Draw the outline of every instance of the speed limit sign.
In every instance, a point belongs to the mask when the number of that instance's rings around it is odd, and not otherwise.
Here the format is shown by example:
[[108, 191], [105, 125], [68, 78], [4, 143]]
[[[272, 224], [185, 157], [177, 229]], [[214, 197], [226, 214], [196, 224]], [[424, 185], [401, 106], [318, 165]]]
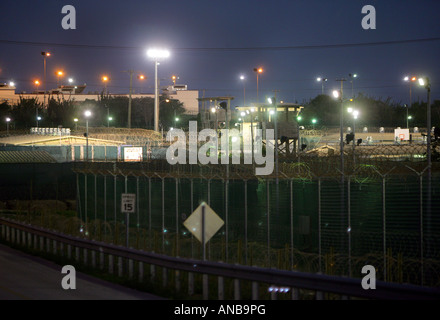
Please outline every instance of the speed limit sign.
[[121, 213], [133, 213], [135, 212], [135, 208], [136, 194], [129, 194], [123, 193], [125, 194], [121, 194]]

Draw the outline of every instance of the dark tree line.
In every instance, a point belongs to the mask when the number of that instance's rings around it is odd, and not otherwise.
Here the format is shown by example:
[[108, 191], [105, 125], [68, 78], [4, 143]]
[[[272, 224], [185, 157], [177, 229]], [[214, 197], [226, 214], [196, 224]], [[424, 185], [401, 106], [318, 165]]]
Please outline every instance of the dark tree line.
[[[17, 105], [12, 106], [5, 103], [0, 104], [0, 115], [1, 123], [0, 130], [4, 130], [6, 116], [11, 118], [11, 128], [20, 129], [28, 129], [37, 125], [37, 115], [41, 117], [39, 127], [58, 127], [75, 128], [74, 118], [78, 119], [77, 126], [85, 126], [84, 111], [89, 110], [93, 113], [89, 121], [90, 126], [128, 127], [128, 97], [113, 97], [101, 96], [100, 101], [88, 100], [81, 102], [56, 99], [50, 99], [46, 108], [36, 99], [21, 99]], [[406, 127], [407, 114], [413, 118], [408, 121], [409, 127], [426, 127], [427, 102], [415, 102], [407, 108], [404, 104], [395, 102], [390, 98], [384, 99], [377, 99], [360, 94], [351, 101], [344, 101], [344, 126], [351, 126], [353, 119], [347, 111], [348, 106], [358, 110], [360, 114], [355, 126], [380, 127]], [[317, 126], [335, 127], [339, 126], [340, 108], [340, 103], [332, 97], [327, 95], [319, 95], [303, 104], [304, 108], [301, 113], [301, 125], [312, 126], [312, 119], [317, 119]], [[200, 120], [200, 117], [193, 117], [184, 115], [184, 109], [181, 102], [161, 96], [159, 108], [160, 127], [167, 131], [170, 127], [188, 128], [188, 120]], [[132, 98], [131, 128], [154, 129], [154, 98]], [[432, 126], [440, 126], [440, 100], [434, 100], [431, 105], [432, 115]], [[108, 121], [109, 115], [113, 120]]]
[[[426, 127], [427, 109], [427, 102], [414, 102], [411, 106], [407, 107], [403, 104], [394, 102], [391, 98], [384, 99], [377, 99], [360, 94], [352, 100], [343, 101], [344, 115], [344, 126], [350, 126], [353, 120], [352, 116], [346, 111], [350, 107], [359, 111], [359, 116], [357, 120], [357, 125], [371, 127], [406, 127], [407, 114], [412, 117], [408, 122], [409, 127]], [[317, 119], [319, 126], [335, 127], [340, 125], [340, 113], [341, 103], [330, 96], [326, 95], [318, 95], [318, 96], [303, 104], [304, 108], [301, 113], [301, 124], [307, 126], [311, 125], [312, 119]], [[440, 126], [440, 100], [436, 100], [431, 103], [432, 121], [432, 126]]]

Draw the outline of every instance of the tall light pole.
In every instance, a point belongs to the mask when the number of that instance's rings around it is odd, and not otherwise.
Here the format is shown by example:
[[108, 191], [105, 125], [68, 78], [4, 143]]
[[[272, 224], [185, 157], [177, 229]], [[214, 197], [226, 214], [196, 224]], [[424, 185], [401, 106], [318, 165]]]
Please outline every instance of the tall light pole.
[[[345, 188], [344, 184], [345, 184], [344, 161], [344, 156], [343, 151], [344, 153], [343, 130], [343, 111], [344, 113], [343, 107], [342, 84], [345, 79], [340, 79], [341, 83], [341, 91], [337, 90], [333, 90], [333, 95], [340, 103], [340, 161], [341, 183], [341, 195], [340, 200], [341, 212], [340, 210], [341, 228], [344, 224], [345, 204]], [[341, 242], [341, 253], [343, 247]], [[347, 230], [351, 231], [350, 226]]]
[[7, 130], [7, 136], [9, 136], [9, 122], [12, 120], [8, 117], [6, 118]]
[[356, 128], [356, 121], [359, 115], [359, 111], [351, 108], [349, 108], [348, 111], [350, 113], [353, 115], [353, 151], [353, 164], [355, 164], [355, 146], [356, 138], [355, 140], [356, 132], [355, 134]]
[[408, 122], [409, 118], [408, 111], [409, 106], [406, 104], [404, 104], [404, 107], [406, 107], [406, 126], [407, 130], [409, 128], [409, 124]]
[[88, 128], [88, 120], [91, 115], [91, 111], [87, 110], [86, 110], [84, 114], [86, 119], [86, 159], [87, 163], [89, 159], [88, 146], [88, 135], [89, 137]]
[[[427, 187], [427, 212], [426, 221], [427, 229], [428, 236], [430, 236], [431, 222], [431, 85], [430, 81], [428, 77], [421, 77], [417, 80], [419, 81], [419, 85], [424, 87], [427, 91], [427, 172], [428, 176]], [[427, 250], [429, 253], [430, 249], [429, 246], [430, 242], [428, 240], [427, 245]], [[423, 246], [422, 248], [422, 256], [423, 254]], [[422, 286], [423, 284], [423, 276], [422, 278]]]
[[162, 49], [149, 49], [147, 52], [147, 56], [154, 60], [155, 70], [155, 90], [154, 111], [154, 130], [158, 132], [159, 130], [159, 98], [158, 77], [158, 70], [159, 60], [167, 58], [170, 56], [170, 52], [168, 50]]
[[[36, 85], [37, 89], [37, 93], [38, 95], [38, 90], [40, 83], [40, 81], [39, 80], [35, 80], [34, 83]], [[36, 116], [38, 120], [38, 107], [38, 106], [36, 103]], [[38, 121], [37, 122], [37, 129], [38, 127]]]
[[130, 70], [126, 71], [123, 71], [130, 74], [129, 92], [129, 96], [128, 113], [128, 124], [127, 126], [130, 130], [131, 126], [131, 117], [132, 99], [132, 81], [134, 70]]
[[352, 97], [354, 100], [354, 94], [353, 87], [354, 79], [358, 77], [358, 75], [356, 74], [350, 74], [352, 73], [349, 74], [351, 85], [352, 93]]
[[59, 86], [59, 82], [60, 78], [63, 74], [63, 73], [60, 69], [59, 72], [58, 70], [56, 74], [57, 76], [57, 89]]
[[[142, 81], [146, 79], [146, 76], [142, 74], [140, 74], [139, 76], [138, 74], [138, 79]], [[141, 92], [142, 94], [142, 89], [143, 89], [141, 84], [140, 94]]]
[[259, 67], [261, 68], [254, 68], [253, 71], [256, 72], [257, 78], [257, 103], [259, 103], [259, 95], [258, 97], [259, 91], [259, 73], [260, 75], [263, 71], [263, 68]]
[[246, 76], [242, 75], [241, 74], [240, 79], [243, 83], [243, 93], [244, 91], [243, 100], [243, 106], [247, 105], [245, 103], [245, 77]]
[[109, 77], [105, 75], [103, 77], [102, 75], [102, 80], [104, 83], [104, 95], [107, 95], [107, 82], [109, 81]]
[[412, 101], [412, 82], [413, 82], [417, 81], [417, 77], [413, 76], [405, 76], [403, 79], [404, 81], [409, 83], [409, 107], [411, 107]]
[[46, 58], [51, 56], [52, 55], [48, 52], [41, 52], [42, 57], [43, 55], [44, 67], [44, 76], [43, 74], [44, 80], [44, 104], [43, 104], [45, 107], [46, 101], [45, 99], [47, 87], [46, 80]]
[[317, 80], [317, 82], [321, 82], [322, 86], [322, 94], [324, 94], [324, 82], [326, 82], [329, 80], [326, 78], [318, 77]]

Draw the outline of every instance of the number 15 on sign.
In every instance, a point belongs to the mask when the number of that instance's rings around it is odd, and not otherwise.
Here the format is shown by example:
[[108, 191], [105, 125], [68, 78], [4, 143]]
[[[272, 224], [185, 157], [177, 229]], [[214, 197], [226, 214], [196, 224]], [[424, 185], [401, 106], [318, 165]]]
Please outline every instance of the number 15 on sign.
[[123, 193], [125, 194], [121, 194], [121, 213], [133, 213], [135, 212], [135, 208], [136, 194], [129, 194]]
[[121, 213], [125, 213], [126, 215], [126, 247], [129, 247], [129, 214], [135, 212], [135, 208], [136, 194], [127, 194], [123, 193], [125, 194], [121, 194]]

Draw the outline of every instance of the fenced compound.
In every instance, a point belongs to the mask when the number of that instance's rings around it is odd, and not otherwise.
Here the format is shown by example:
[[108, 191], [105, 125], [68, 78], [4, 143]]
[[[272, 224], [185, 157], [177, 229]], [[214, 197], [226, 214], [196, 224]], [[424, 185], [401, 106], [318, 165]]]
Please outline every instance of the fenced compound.
[[355, 157], [345, 156], [343, 175], [339, 169], [340, 156], [320, 156], [303, 154], [299, 159], [280, 161], [278, 171], [269, 176], [255, 176], [253, 165], [170, 165], [165, 161], [154, 161], [135, 163], [76, 163], [74, 167], [77, 177], [78, 218], [74, 229], [89, 238], [103, 240], [124, 246], [126, 239], [125, 217], [120, 211], [120, 197], [122, 193], [136, 193], [136, 213], [129, 217], [129, 246], [178, 257], [201, 258], [201, 246], [182, 224], [202, 201], [206, 201], [226, 223], [207, 245], [207, 257], [209, 261], [220, 261], [265, 267], [358, 277], [363, 266], [369, 264], [375, 266], [381, 280], [430, 286], [438, 286], [440, 282], [439, 268], [440, 264], [440, 206], [438, 194], [440, 189], [438, 163], [433, 163], [431, 183], [428, 183], [426, 163], [423, 158], [423, 148], [407, 150], [402, 146], [395, 155], [387, 145], [380, 157], [369, 157], [356, 152]]

